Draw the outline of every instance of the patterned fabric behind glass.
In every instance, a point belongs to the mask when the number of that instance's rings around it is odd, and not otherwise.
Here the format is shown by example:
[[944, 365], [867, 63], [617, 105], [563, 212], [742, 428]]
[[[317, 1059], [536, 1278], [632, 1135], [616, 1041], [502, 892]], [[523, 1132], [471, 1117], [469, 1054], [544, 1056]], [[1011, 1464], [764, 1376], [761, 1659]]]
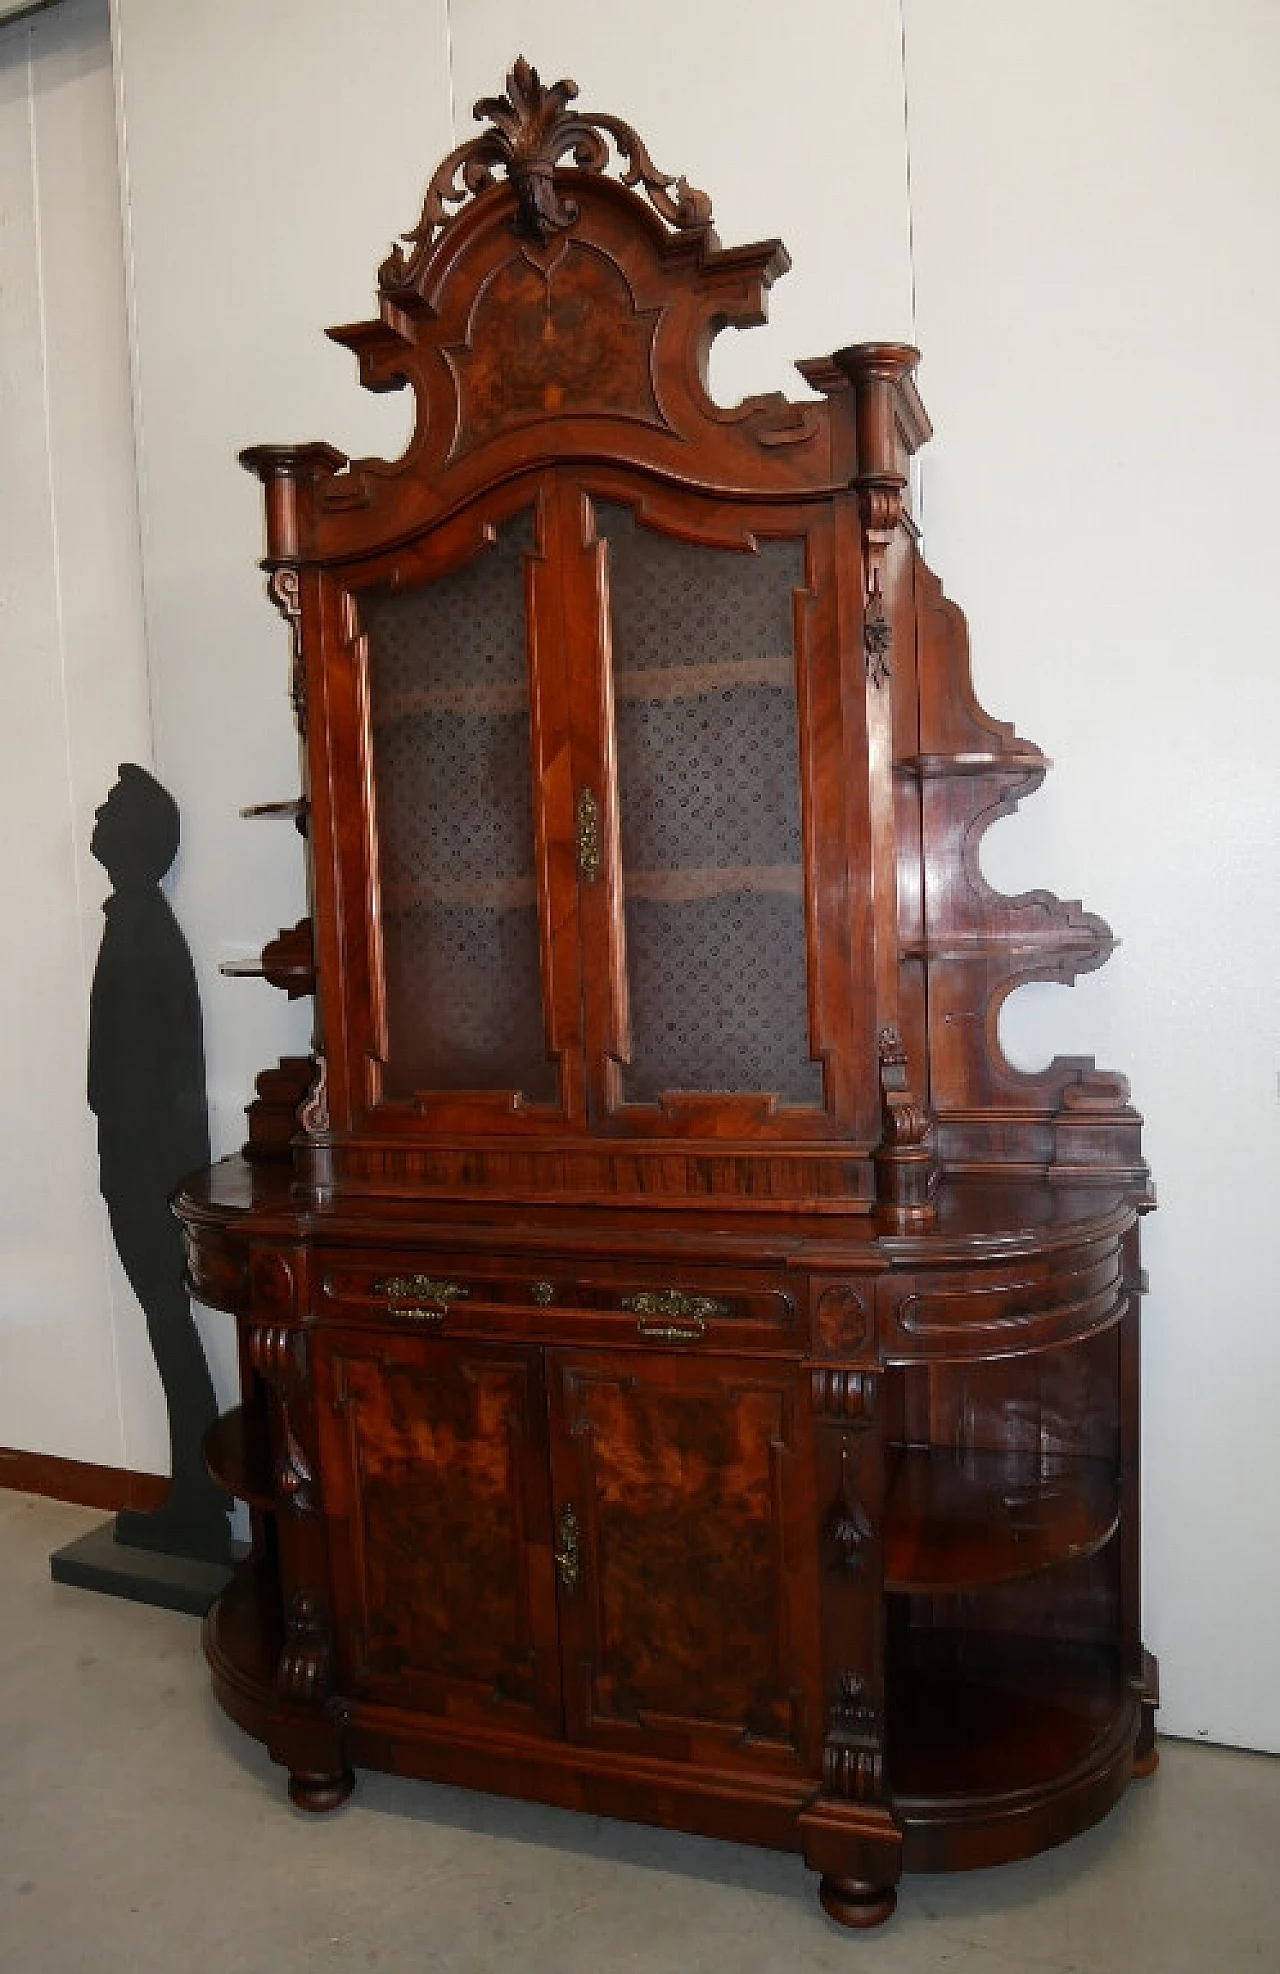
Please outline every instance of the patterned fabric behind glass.
[[545, 1057], [535, 877], [523, 559], [533, 546], [531, 519], [526, 513], [500, 531], [498, 541], [451, 575], [397, 593], [382, 585], [361, 597], [361, 623], [368, 637], [370, 701], [389, 1047], [383, 1087], [389, 1097], [407, 1097], [417, 1090], [504, 1089], [547, 1102], [557, 1098], [557, 1069]]
[[769, 541], [753, 555], [679, 542], [637, 526], [629, 510], [601, 504], [596, 529], [608, 545], [608, 558], [632, 1055], [623, 1079], [627, 1101], [652, 1102], [664, 1091], [770, 1092], [795, 1105], [822, 1102], [822, 1070], [809, 1056], [792, 597], [804, 581], [802, 544]]

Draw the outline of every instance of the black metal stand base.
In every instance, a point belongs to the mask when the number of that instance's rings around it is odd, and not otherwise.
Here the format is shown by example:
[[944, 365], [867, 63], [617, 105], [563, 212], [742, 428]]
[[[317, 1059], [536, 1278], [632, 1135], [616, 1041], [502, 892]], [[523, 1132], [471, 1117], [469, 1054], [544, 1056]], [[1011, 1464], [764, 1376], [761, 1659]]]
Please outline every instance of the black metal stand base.
[[[231, 1566], [129, 1545], [115, 1540], [115, 1522], [109, 1521], [56, 1552], [50, 1558], [51, 1575], [54, 1581], [201, 1617], [231, 1579]], [[248, 1551], [245, 1544], [233, 1544], [237, 1559]]]

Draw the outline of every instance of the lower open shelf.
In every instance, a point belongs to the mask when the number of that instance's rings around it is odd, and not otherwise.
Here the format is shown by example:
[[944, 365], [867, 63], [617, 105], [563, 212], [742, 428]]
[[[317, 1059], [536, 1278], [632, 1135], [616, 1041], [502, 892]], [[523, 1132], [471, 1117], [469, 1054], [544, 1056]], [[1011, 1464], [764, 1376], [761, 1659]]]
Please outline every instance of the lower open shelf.
[[1120, 1488], [1111, 1463], [1098, 1458], [1046, 1458], [1023, 1452], [955, 1451], [940, 1447], [904, 1446], [894, 1450], [885, 1517], [885, 1587], [892, 1592], [944, 1593], [1019, 1580], [1054, 1566], [1087, 1558], [1105, 1545], [1117, 1531]]
[[264, 1511], [274, 1510], [275, 1500], [265, 1417], [259, 1407], [238, 1406], [220, 1416], [206, 1434], [203, 1448], [206, 1465], [214, 1478], [234, 1497]]
[[[899, 1634], [890, 1656], [887, 1702], [887, 1765], [891, 1798], [908, 1831], [908, 1868], [949, 1870], [1020, 1855], [1017, 1830], [1031, 1807], [1058, 1801], [1061, 1828], [1047, 1841], [1057, 1842], [1098, 1818], [1127, 1782], [1140, 1713], [1114, 1651], [1099, 1644], [924, 1628]], [[1038, 1826], [1038, 1840], [1027, 1849], [1044, 1847], [1044, 1830]]]

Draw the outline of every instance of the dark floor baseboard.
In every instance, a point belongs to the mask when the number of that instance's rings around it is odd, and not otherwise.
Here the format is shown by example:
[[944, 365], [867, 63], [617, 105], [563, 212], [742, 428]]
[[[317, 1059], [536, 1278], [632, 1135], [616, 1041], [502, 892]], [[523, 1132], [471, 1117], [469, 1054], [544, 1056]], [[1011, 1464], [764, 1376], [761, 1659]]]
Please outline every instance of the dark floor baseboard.
[[146, 1513], [156, 1508], [168, 1493], [169, 1481], [167, 1476], [72, 1460], [60, 1456], [0, 1447], [0, 1488], [25, 1492], [106, 1511], [131, 1509]]

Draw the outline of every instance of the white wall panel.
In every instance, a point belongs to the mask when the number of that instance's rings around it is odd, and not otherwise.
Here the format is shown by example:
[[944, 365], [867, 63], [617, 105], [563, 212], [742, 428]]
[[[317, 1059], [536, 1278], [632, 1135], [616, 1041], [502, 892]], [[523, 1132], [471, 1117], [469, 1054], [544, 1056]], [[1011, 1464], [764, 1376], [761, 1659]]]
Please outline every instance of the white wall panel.
[[1280, 303], [1280, 124], [1275, 117], [1280, 12], [1265, 0], [1079, 0], [1069, 8], [1011, 0], [906, 0], [907, 89], [922, 388], [937, 430], [924, 478], [926, 548], [971, 618], [979, 696], [1052, 753], [1058, 765], [1044, 790], [988, 841], [984, 867], [1006, 889], [1046, 883], [1102, 912], [1125, 941], [1108, 966], [1073, 989], [1027, 988], [1007, 1006], [1005, 1044], [1025, 1067], [1076, 1046], [1131, 1074], [1163, 1209], [1147, 1227], [1145, 1498], [1148, 1642], [1162, 1655], [1167, 1730], [1280, 1748], [1280, 1707], [1266, 1644], [1280, 1618], [1280, 1572], [1274, 1535], [1280, 1468], [1272, 1401], [1280, 1370], [1274, 1199], [1280, 1186], [1277, 977], [1280, 666], [1276, 666], [1275, 542], [1280, 525], [1280, 386], [1274, 351]]
[[780, 236], [791, 254], [795, 269], [774, 286], [767, 328], [722, 334], [713, 352], [713, 385], [722, 402], [768, 388], [806, 396], [793, 362], [860, 340], [910, 338], [912, 329], [898, 0], [802, 0], [782, 10], [771, 0], [655, 0], [640, 10], [603, 7], [590, 0], [467, 0], [452, 11], [455, 116], [459, 141], [475, 127], [470, 111], [477, 97], [498, 93], [513, 58], [523, 52], [548, 83], [567, 75], [579, 82], [581, 106], [616, 112], [637, 129], [660, 172], [682, 173], [711, 196], [719, 236], [726, 245]]
[[[399, 452], [409, 427], [409, 400], [361, 392], [351, 356], [325, 340], [323, 327], [371, 314], [375, 273], [396, 228], [413, 224], [428, 171], [450, 143], [444, 0], [271, 0], [114, 0], [132, 298], [144, 577], [160, 771], [182, 806], [186, 847], [173, 901], [195, 950], [204, 1008], [214, 1154], [239, 1145], [256, 1072], [309, 1043], [310, 1002], [290, 1005], [268, 985], [219, 977], [220, 959], [252, 953], [305, 910], [300, 843], [289, 828], [238, 821], [240, 806], [295, 794], [299, 775], [287, 694], [287, 631], [267, 601], [256, 563], [263, 550], [260, 485], [236, 465], [237, 449], [253, 442], [325, 439], [352, 452]], [[234, 1388], [231, 1327], [220, 1318], [202, 1323], [220, 1390]]]
[[0, 1110], [5, 1124], [0, 1173], [0, 1444], [92, 1461], [163, 1468], [167, 1453], [163, 1409], [142, 1315], [110, 1247], [98, 1190], [96, 1134], [85, 1096], [87, 994], [101, 931], [105, 875], [87, 854], [94, 813], [123, 758], [150, 759], [140, 600], [107, 0], [67, 0], [63, 6], [0, 33], [0, 178], [5, 188], [4, 260], [0, 291], [0, 423], [5, 433], [5, 472], [0, 478], [0, 747], [1, 920], [7, 933], [0, 1002]]

